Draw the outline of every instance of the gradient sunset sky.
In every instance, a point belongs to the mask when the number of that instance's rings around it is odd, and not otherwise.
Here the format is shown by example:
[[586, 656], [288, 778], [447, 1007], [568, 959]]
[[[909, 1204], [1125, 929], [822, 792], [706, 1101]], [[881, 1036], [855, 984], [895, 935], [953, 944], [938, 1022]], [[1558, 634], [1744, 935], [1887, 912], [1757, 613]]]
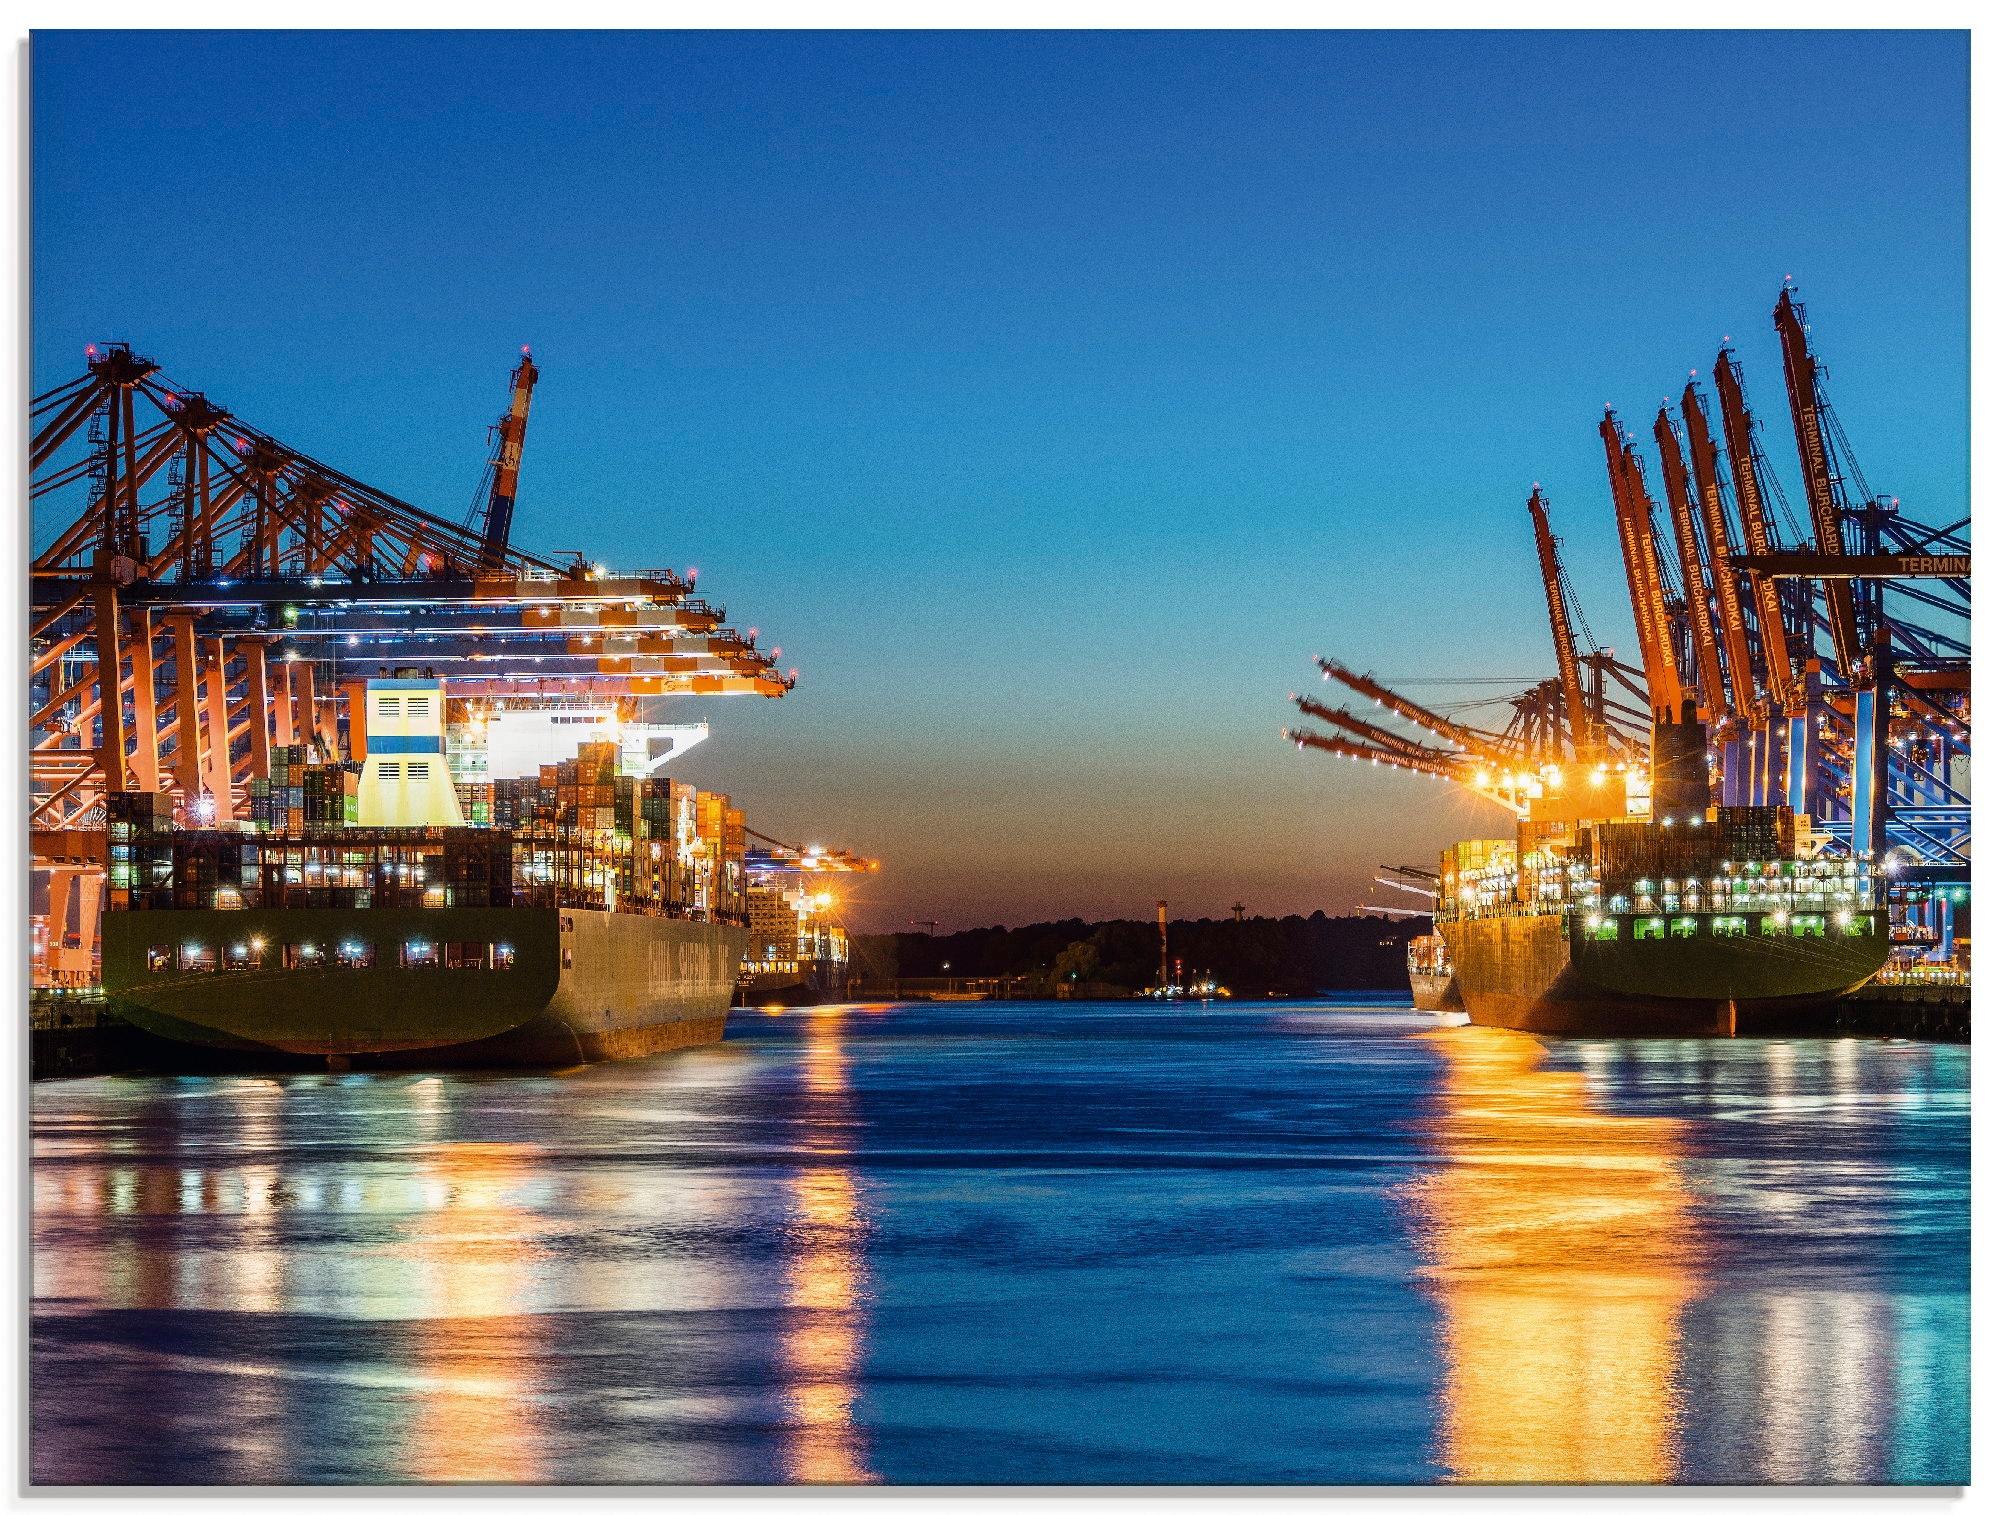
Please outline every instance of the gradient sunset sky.
[[[1964, 516], [1968, 494], [1968, 52], [1964, 33], [404, 34], [39, 32], [33, 40], [33, 390], [80, 373], [84, 343], [121, 338], [253, 424], [361, 479], [456, 518], [468, 507], [521, 344], [540, 365], [515, 540], [632, 566], [700, 566], [702, 591], [802, 671], [788, 699], [674, 701], [673, 716], [715, 726], [681, 775], [732, 793], [760, 832], [853, 847], [884, 859], [848, 911], [857, 930], [1148, 915], [1160, 896], [1182, 916], [1350, 909], [1379, 862], [1427, 862], [1452, 839], [1506, 831], [1500, 811], [1437, 784], [1298, 752], [1278, 738], [1318, 651], [1397, 679], [1543, 678], [1553, 667], [1523, 498], [1541, 481], [1596, 637], [1636, 660], [1595, 424], [1608, 401], [1636, 428], [1732, 335], [1774, 460], [1797, 478], [1770, 309], [1787, 274], [1808, 306], [1836, 405], [1874, 486], [1937, 524]], [[1499, 693], [1499, 686], [1410, 685], [1439, 703]]]

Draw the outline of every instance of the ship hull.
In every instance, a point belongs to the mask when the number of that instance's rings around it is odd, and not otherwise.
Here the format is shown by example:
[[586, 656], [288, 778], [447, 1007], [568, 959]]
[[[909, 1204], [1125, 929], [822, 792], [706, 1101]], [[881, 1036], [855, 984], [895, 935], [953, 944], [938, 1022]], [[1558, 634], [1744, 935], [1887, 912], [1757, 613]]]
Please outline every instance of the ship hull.
[[1750, 1034], [1813, 1034], [1833, 1030], [1835, 1001], [1864, 985], [1887, 961], [1887, 922], [1877, 919], [1875, 935], [1831, 938], [1697, 937], [1598, 942], [1566, 931], [1560, 915], [1486, 918], [1442, 923], [1454, 970], [1454, 994], [1474, 1024], [1570, 1036], [1706, 1036]]
[[1463, 1008], [1454, 1003], [1448, 1003], [1452, 979], [1450, 972], [1436, 973], [1411, 969], [1408, 975], [1415, 1009], [1427, 1011]]
[[822, 961], [812, 962], [803, 970], [777, 975], [751, 971], [737, 988], [734, 1003], [748, 1007], [782, 1006], [797, 1007], [848, 1003], [850, 998], [850, 978], [846, 961]]
[[[721, 1039], [748, 932], [730, 925], [586, 910], [457, 908], [435, 909], [106, 912], [103, 939], [105, 993], [111, 1008], [142, 1030], [229, 1061], [361, 1068], [561, 1066], [644, 1055]], [[511, 968], [403, 967], [403, 947], [413, 941], [504, 946]], [[183, 947], [205, 949], [222, 965], [244, 943], [261, 943], [261, 964], [231, 971], [180, 971]], [[286, 945], [314, 947], [314, 962], [301, 965]], [[369, 966], [338, 967], [343, 947]], [[169, 952], [172, 966], [153, 967]]]

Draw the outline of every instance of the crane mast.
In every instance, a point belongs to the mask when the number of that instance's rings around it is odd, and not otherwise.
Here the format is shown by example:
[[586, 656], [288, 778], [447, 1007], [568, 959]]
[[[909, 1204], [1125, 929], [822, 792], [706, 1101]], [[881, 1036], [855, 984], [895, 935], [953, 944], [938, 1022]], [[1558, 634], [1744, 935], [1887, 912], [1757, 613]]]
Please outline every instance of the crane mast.
[[1709, 592], [1694, 515], [1692, 493], [1678, 435], [1664, 402], [1655, 419], [1654, 436], [1661, 455], [1663, 480], [1681, 570], [1694, 664], [1710, 720], [1723, 720], [1733, 713], [1730, 691], [1725, 682], [1714, 624], [1710, 611]]
[[[1750, 413], [1742, 395], [1740, 370], [1729, 347], [1719, 350], [1713, 372], [1722, 414], [1724, 432], [1747, 555], [1756, 556], [1770, 554], [1772, 546], [1757, 469], [1758, 457]], [[1793, 666], [1777, 584], [1765, 575], [1751, 575], [1750, 586], [1763, 655], [1766, 686], [1773, 705], [1788, 716], [1804, 712], [1803, 692]]]
[[1609, 406], [1599, 427], [1605, 450], [1635, 626], [1640, 641], [1641, 659], [1654, 720], [1664, 711], [1678, 715], [1683, 697], [1655, 550], [1650, 501], [1636, 472], [1636, 459], [1623, 444], [1614, 412]]
[[1537, 485], [1526, 502], [1534, 528], [1562, 688], [1574, 747], [1580, 757], [1598, 747], [1599, 737], [1590, 718], [1568, 608], [1563, 591], [1562, 573], [1555, 540], [1548, 520], [1545, 496]]
[[505, 559], [517, 491], [522, 451], [532, 392], [538, 373], [525, 346], [519, 363], [512, 375], [512, 393], [509, 411], [500, 423], [491, 489], [485, 515], [480, 565], [483, 572], [497, 570]]
[[[1845, 554], [1840, 512], [1841, 503], [1820, 414], [1822, 406], [1818, 367], [1806, 340], [1802, 308], [1792, 301], [1790, 289], [1784, 289], [1774, 312], [1774, 322], [1781, 339], [1788, 393], [1802, 472], [1807, 490], [1817, 552], [1836, 558]], [[1830, 578], [1821, 580], [1835, 652], [1843, 677], [1853, 678], [1863, 653], [1851, 584], [1844, 579]]]
[[1719, 616], [1721, 652], [1734, 698], [1735, 714], [1747, 718], [1762, 714], [1750, 650], [1738, 574], [1731, 564], [1733, 550], [1722, 501], [1718, 446], [1712, 437], [1702, 396], [1691, 379], [1682, 393], [1681, 408], [1700, 519], [1706, 539], [1716, 608]]

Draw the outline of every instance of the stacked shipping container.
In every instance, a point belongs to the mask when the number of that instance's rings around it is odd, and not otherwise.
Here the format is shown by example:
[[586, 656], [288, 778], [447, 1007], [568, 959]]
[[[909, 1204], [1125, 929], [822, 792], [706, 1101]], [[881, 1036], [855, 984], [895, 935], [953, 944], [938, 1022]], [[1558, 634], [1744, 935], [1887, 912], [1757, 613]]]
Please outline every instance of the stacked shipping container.
[[312, 749], [300, 744], [272, 748], [270, 762], [271, 778], [249, 781], [250, 821], [258, 833], [300, 835], [306, 830], [354, 824], [358, 819], [359, 763], [323, 763], [312, 760]]
[[253, 831], [173, 831], [171, 797], [146, 792], [109, 797], [110, 909], [318, 908], [499, 906], [586, 908], [741, 923], [747, 919], [743, 868], [744, 818], [726, 799], [668, 779], [620, 777], [615, 744], [581, 746], [578, 758], [546, 767], [538, 780], [497, 780], [484, 786], [493, 826], [364, 828], [349, 824], [358, 777], [348, 765], [294, 764], [288, 750], [283, 786], [274, 778], [261, 794], [253, 790]]

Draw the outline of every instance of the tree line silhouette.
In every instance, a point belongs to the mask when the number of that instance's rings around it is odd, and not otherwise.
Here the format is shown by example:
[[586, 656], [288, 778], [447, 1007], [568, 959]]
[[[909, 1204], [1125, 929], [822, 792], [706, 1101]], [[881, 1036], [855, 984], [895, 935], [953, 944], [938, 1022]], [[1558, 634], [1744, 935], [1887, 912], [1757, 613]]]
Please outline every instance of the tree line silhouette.
[[[1177, 958], [1183, 984], [1212, 980], [1238, 997], [1298, 997], [1325, 991], [1407, 989], [1404, 944], [1429, 930], [1428, 919], [1328, 915], [1318, 910], [1307, 916], [1180, 920], [1168, 924], [1169, 972]], [[855, 970], [866, 979], [945, 977], [1028, 977], [1033, 987], [1048, 992], [1067, 984], [1078, 996], [1136, 992], [1158, 984], [1160, 956], [1157, 922], [1140, 920], [1085, 921], [1077, 918], [1011, 928], [996, 926], [934, 936], [915, 931], [855, 938]]]

